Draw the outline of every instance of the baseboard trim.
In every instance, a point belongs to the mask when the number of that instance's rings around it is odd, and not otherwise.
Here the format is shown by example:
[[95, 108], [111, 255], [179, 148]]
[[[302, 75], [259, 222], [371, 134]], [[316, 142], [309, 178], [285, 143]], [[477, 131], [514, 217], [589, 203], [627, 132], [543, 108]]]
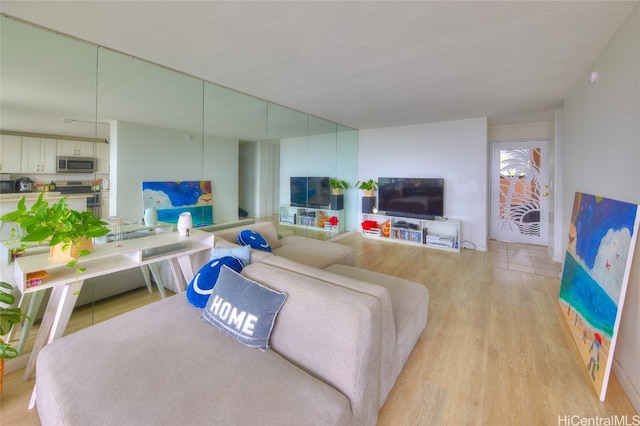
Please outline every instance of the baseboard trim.
[[612, 368], [625, 393], [628, 397], [636, 412], [640, 413], [640, 392], [635, 388], [633, 384], [629, 379], [621, 365], [617, 361], [614, 357]]

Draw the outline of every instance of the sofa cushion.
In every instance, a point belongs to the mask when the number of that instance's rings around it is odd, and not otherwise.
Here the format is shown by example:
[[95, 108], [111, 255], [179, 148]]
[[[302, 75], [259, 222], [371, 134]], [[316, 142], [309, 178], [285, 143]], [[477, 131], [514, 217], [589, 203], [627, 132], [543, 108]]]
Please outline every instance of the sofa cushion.
[[337, 286], [329, 285], [325, 282], [262, 263], [253, 263], [242, 270], [242, 275], [279, 291], [287, 293], [287, 300], [278, 316], [271, 339], [271, 352], [277, 352], [312, 375], [330, 384], [349, 398], [355, 419], [351, 424], [364, 425], [375, 425], [379, 408], [380, 329], [381, 323], [379, 301], [374, 297]]
[[186, 296], [190, 304], [200, 309], [204, 308], [208, 301], [214, 287], [218, 280], [222, 266], [226, 265], [239, 273], [244, 267], [242, 261], [234, 257], [228, 256], [211, 260], [198, 271], [187, 287]]
[[393, 363], [389, 365], [390, 369], [389, 380], [382, 379], [381, 387], [385, 399], [391, 389], [427, 324], [429, 293], [428, 289], [425, 285], [390, 275], [349, 266], [336, 264], [330, 266], [325, 269], [336, 274], [384, 287], [388, 290], [393, 310], [393, 321], [396, 329], [395, 358]]
[[237, 240], [238, 244], [243, 245], [247, 245], [254, 249], [259, 250], [271, 252], [272, 251], [271, 247], [265, 238], [257, 232], [249, 229], [241, 231], [238, 235]]
[[355, 265], [355, 252], [351, 247], [331, 242], [296, 236], [291, 236], [283, 239], [279, 248], [272, 252], [276, 255], [281, 256], [321, 269], [336, 263], [351, 265]]
[[217, 283], [201, 316], [203, 320], [217, 327], [225, 333], [246, 345], [265, 351], [269, 349], [269, 340], [276, 317], [286, 299], [287, 295], [263, 286], [240, 275], [228, 267], [223, 266]]
[[[330, 271], [331, 267], [324, 270], [316, 268], [279, 256], [273, 256], [264, 260], [263, 263], [320, 280], [329, 284], [345, 288], [375, 297], [379, 302], [381, 320], [380, 333], [381, 337], [380, 360], [380, 407], [382, 406], [395, 382], [399, 370], [396, 364], [397, 339], [394, 310], [389, 290], [385, 287]], [[301, 279], [298, 285], [303, 286], [307, 283]], [[342, 264], [346, 268], [350, 268]]]
[[227, 256], [231, 256], [237, 258], [242, 261], [245, 266], [250, 264], [251, 258], [251, 246], [244, 246], [221, 247], [213, 247], [211, 250], [211, 260], [215, 259], [220, 258]]
[[[42, 424], [92, 425], [212, 425], [353, 424], [349, 400], [336, 389], [300, 369], [273, 350], [262, 352], [241, 345], [215, 328], [198, 319], [200, 313], [179, 296], [170, 297], [73, 333], [55, 341], [43, 348], [37, 359], [36, 396], [37, 408]], [[113, 348], [127, 348], [120, 352]]]

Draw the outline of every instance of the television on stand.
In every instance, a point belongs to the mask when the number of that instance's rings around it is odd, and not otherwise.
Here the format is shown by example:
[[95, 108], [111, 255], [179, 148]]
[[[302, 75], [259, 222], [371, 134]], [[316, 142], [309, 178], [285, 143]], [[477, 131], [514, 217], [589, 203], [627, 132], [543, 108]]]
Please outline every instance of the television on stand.
[[317, 208], [328, 208], [330, 205], [331, 190], [329, 177], [290, 177], [290, 206]]
[[391, 216], [395, 216], [424, 219], [433, 219], [439, 217], [444, 217], [444, 178], [403, 178], [383, 177], [378, 179], [378, 207], [379, 211]]

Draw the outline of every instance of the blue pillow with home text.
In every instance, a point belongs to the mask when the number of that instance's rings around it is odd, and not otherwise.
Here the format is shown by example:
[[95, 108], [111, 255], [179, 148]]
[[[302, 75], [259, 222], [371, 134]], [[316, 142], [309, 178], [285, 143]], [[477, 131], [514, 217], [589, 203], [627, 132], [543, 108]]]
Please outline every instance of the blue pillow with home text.
[[243, 276], [227, 267], [223, 266], [220, 273], [220, 277], [205, 308], [202, 312], [201, 319], [213, 325], [228, 335], [247, 346], [265, 351], [269, 349], [269, 342], [276, 318], [286, 299], [287, 295], [262, 285]]
[[252, 230], [242, 230], [238, 235], [237, 240], [238, 244], [243, 245], [247, 245], [254, 249], [270, 252], [272, 251], [270, 245], [263, 236], [256, 232]]
[[210, 261], [199, 270], [187, 287], [186, 295], [188, 302], [197, 308], [202, 309], [205, 307], [214, 288], [218, 280], [222, 266], [226, 266], [237, 272], [241, 272], [245, 265], [237, 258], [230, 256], [225, 256]]

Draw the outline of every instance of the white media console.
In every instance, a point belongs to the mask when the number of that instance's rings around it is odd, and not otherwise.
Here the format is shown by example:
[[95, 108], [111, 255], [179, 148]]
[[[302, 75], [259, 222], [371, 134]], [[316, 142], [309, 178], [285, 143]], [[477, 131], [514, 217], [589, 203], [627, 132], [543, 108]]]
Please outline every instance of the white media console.
[[363, 213], [362, 218], [362, 233], [364, 237], [420, 246], [455, 252], [460, 252], [460, 233], [461, 221], [454, 219], [436, 219], [432, 220], [411, 218]]

